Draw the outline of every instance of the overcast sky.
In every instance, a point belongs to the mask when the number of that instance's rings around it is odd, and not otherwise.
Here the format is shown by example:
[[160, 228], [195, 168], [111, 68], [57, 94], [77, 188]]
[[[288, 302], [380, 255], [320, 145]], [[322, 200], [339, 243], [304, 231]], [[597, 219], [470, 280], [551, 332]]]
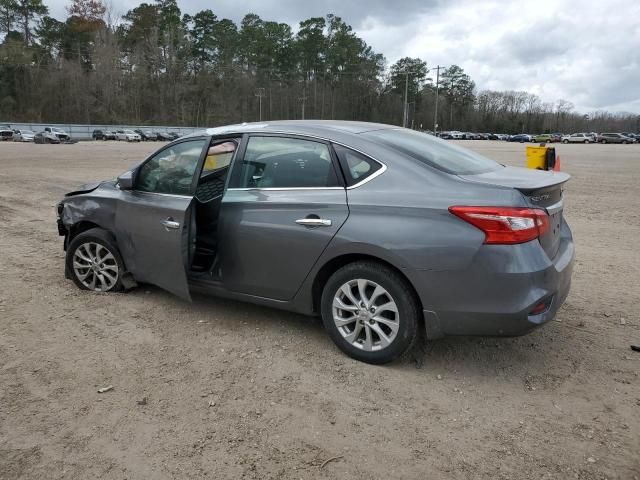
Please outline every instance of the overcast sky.
[[[492, 1], [470, 0], [322, 0], [318, 1], [292, 0], [177, 0], [184, 14], [209, 8], [220, 18], [229, 18], [238, 23], [247, 12], [254, 12], [264, 19], [290, 23], [295, 28], [301, 19], [333, 13], [342, 17], [377, 52], [384, 54], [390, 64], [404, 56], [419, 57], [427, 62], [428, 66], [458, 64], [473, 78], [478, 89], [523, 90], [538, 94], [546, 103], [562, 98], [573, 102], [577, 110], [587, 112], [598, 109], [640, 113], [640, 0], [518, 0]], [[44, 0], [54, 17], [63, 18], [68, 0]], [[110, 0], [115, 12], [122, 14], [142, 2], [132, 0]]]

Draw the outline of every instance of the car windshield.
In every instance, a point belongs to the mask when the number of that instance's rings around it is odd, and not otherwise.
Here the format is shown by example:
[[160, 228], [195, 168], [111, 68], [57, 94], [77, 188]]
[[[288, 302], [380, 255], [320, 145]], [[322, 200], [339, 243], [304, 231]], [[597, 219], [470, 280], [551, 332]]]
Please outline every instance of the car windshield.
[[33, 135], [34, 133], [33, 131], [29, 130], [20, 130], [20, 133], [24, 135], [24, 134], [29, 135]]
[[457, 175], [482, 173], [498, 169], [500, 164], [490, 159], [469, 150], [462, 148], [430, 135], [406, 129], [386, 129], [367, 132], [363, 134], [372, 140], [381, 143], [424, 163], [443, 171]]
[[136, 133], [131, 130], [124, 130], [124, 133], [129, 134], [134, 134]]
[[64, 131], [58, 128], [54, 127], [53, 127], [50, 129], [54, 132], [59, 133], [64, 133]]

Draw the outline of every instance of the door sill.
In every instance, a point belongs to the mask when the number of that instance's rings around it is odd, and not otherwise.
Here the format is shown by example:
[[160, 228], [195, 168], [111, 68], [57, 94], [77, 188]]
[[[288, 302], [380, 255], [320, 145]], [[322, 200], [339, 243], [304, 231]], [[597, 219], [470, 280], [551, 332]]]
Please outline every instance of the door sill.
[[204, 271], [200, 272], [196, 271], [190, 271], [188, 274], [188, 283], [197, 283], [201, 284], [203, 283], [213, 285], [221, 285], [221, 281], [219, 277], [214, 275], [211, 271]]

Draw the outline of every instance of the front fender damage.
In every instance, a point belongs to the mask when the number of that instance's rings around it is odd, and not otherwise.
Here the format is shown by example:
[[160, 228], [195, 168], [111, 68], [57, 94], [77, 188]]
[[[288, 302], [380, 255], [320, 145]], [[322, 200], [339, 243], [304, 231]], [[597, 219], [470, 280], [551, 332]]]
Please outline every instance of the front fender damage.
[[[103, 183], [86, 194], [80, 194], [66, 197], [61, 204], [62, 208], [58, 209], [59, 216], [58, 221], [58, 227], [61, 234], [65, 235], [65, 251], [75, 235], [92, 228], [100, 228], [108, 232], [117, 246], [118, 240], [115, 234], [115, 220], [117, 204], [117, 193], [111, 185]], [[122, 277], [122, 282], [125, 289], [135, 288], [138, 284], [128, 270], [124, 258], [122, 260], [125, 265], [125, 272]], [[65, 274], [69, 279], [69, 273], [65, 267]]]

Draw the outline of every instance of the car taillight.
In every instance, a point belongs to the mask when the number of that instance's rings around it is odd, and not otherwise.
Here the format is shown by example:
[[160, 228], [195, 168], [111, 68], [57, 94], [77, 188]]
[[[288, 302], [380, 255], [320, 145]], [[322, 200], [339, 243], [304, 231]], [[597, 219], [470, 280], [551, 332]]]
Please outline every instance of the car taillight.
[[516, 244], [531, 241], [545, 234], [549, 227], [549, 216], [544, 210], [527, 208], [509, 207], [465, 206], [451, 206], [448, 211], [485, 232], [485, 244]]

